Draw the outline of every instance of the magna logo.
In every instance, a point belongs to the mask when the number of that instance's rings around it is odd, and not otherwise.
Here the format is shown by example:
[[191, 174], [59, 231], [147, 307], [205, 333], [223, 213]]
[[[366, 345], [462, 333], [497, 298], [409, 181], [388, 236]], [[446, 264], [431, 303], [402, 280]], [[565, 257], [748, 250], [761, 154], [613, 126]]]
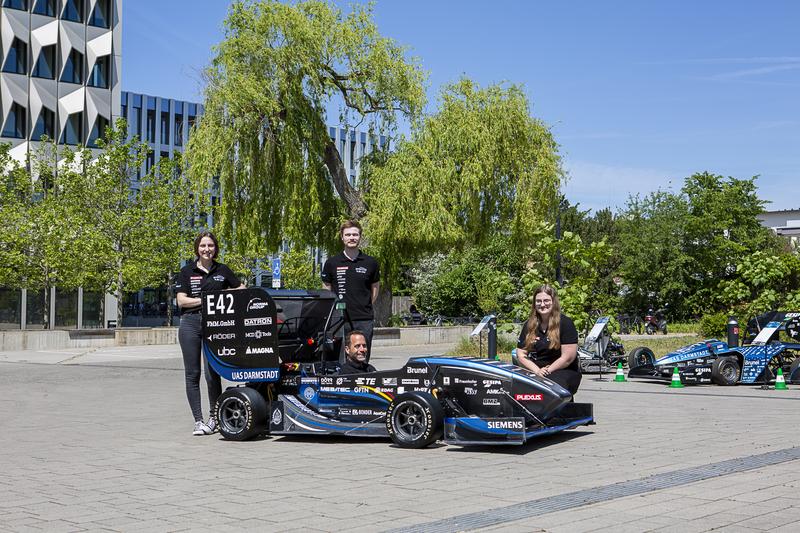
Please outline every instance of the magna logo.
[[543, 401], [543, 394], [516, 394], [513, 398], [517, 401]]
[[218, 355], [221, 356], [232, 356], [236, 355], [236, 349], [232, 348], [223, 347], [218, 350]]
[[264, 301], [259, 298], [252, 298], [248, 303], [246, 309], [248, 311], [259, 310], [263, 309], [268, 306], [268, 302]]
[[269, 354], [274, 353], [274, 351], [272, 347], [248, 347], [246, 351], [246, 354]]

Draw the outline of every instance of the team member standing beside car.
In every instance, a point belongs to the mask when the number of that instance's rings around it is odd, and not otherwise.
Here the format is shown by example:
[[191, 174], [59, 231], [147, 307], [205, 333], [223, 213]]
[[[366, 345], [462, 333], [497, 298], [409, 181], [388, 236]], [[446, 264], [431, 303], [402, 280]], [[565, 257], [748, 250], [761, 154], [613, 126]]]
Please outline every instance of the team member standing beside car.
[[321, 272], [321, 278], [325, 288], [334, 292], [344, 301], [349, 321], [345, 321], [344, 334], [356, 329], [363, 332], [370, 352], [373, 333], [374, 318], [373, 305], [378, 296], [380, 284], [379, 268], [376, 260], [359, 249], [362, 228], [357, 221], [347, 220], [340, 226], [340, 237], [345, 245], [342, 253], [327, 259]]
[[345, 336], [345, 351], [346, 357], [345, 362], [338, 373], [343, 374], [349, 374], [374, 372], [377, 370], [372, 366], [367, 363], [369, 356], [366, 338], [363, 332], [359, 330], [352, 330]]
[[236, 275], [225, 265], [214, 261], [219, 252], [218, 240], [211, 232], [201, 232], [194, 241], [196, 260], [189, 263], [181, 269], [176, 285], [176, 293], [177, 303], [181, 310], [181, 316], [178, 337], [182, 352], [185, 370], [186, 395], [195, 421], [193, 435], [210, 435], [216, 430], [216, 422], [213, 415], [214, 404], [221, 393], [221, 377], [205, 362], [205, 371], [211, 414], [207, 423], [203, 421], [199, 383], [201, 374], [202, 342], [201, 292], [208, 291], [245, 288]]
[[556, 290], [548, 285], [543, 285], [535, 290], [530, 317], [523, 326], [518, 343], [517, 355], [520, 365], [540, 376], [548, 378], [562, 386], [574, 395], [577, 391], [581, 380], [580, 368], [577, 359], [578, 332], [572, 320], [561, 312]]

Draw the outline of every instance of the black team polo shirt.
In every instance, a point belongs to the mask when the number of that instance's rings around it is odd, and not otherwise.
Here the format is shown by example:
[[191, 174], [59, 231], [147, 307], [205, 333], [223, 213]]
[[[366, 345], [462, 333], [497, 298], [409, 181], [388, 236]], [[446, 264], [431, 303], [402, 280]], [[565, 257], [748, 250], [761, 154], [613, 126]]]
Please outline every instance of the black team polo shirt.
[[331, 285], [333, 292], [344, 299], [350, 320], [370, 320], [374, 318], [371, 294], [371, 286], [380, 280], [378, 262], [373, 258], [360, 251], [358, 255], [352, 262], [343, 252], [327, 259], [321, 273], [322, 281]]
[[[182, 268], [179, 274], [175, 288], [176, 292], [182, 292], [193, 298], [199, 298], [202, 292], [228, 289], [238, 287], [242, 284], [237, 276], [225, 265], [214, 261], [211, 266], [208, 273], [200, 269], [197, 265], [197, 261], [193, 261]], [[202, 305], [199, 305], [195, 307], [182, 310], [181, 314], [189, 314], [200, 313]]]

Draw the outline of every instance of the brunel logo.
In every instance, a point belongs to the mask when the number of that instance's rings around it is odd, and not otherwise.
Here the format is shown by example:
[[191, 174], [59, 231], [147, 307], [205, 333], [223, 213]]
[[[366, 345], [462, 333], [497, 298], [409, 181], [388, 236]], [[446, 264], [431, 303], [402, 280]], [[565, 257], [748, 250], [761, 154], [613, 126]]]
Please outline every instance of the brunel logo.
[[543, 401], [543, 394], [517, 394], [513, 397], [518, 401]]
[[408, 367], [407, 370], [408, 373], [414, 373], [427, 374], [428, 372], [428, 368], [426, 367]]

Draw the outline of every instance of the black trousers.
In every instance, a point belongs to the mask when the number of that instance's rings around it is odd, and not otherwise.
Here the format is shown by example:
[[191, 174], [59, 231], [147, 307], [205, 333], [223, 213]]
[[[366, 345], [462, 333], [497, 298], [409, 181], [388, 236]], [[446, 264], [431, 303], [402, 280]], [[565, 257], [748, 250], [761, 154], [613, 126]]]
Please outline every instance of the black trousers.
[[201, 396], [199, 385], [201, 372], [201, 360], [205, 362], [205, 374], [209, 399], [209, 411], [212, 417], [215, 404], [221, 392], [221, 378], [209, 365], [207, 360], [202, 353], [202, 318], [200, 312], [181, 316], [178, 337], [184, 361], [186, 394], [195, 421], [203, 421], [202, 413]]
[[569, 391], [574, 396], [578, 390], [582, 377], [581, 372], [566, 368], [567, 369], [560, 369], [547, 376], [548, 378], [557, 383]]

